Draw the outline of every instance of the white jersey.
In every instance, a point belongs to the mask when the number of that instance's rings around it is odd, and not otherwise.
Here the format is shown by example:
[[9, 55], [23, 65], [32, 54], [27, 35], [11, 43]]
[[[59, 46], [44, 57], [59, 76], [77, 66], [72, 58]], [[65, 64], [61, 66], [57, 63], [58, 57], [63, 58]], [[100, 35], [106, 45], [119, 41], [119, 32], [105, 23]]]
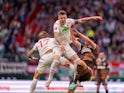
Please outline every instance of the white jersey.
[[34, 50], [39, 52], [40, 57], [42, 57], [44, 53], [48, 51], [49, 49], [53, 49], [56, 45], [57, 46], [56, 40], [53, 38], [45, 38], [41, 39], [35, 44], [33, 48]]
[[71, 37], [70, 39], [71, 35], [70, 30], [71, 26], [75, 23], [75, 20], [70, 18], [67, 18], [66, 21], [65, 25], [63, 26], [60, 25], [60, 21], [58, 19], [54, 24], [54, 33], [57, 32], [59, 33], [58, 40], [59, 38], [59, 41], [65, 44], [72, 42], [71, 41]]

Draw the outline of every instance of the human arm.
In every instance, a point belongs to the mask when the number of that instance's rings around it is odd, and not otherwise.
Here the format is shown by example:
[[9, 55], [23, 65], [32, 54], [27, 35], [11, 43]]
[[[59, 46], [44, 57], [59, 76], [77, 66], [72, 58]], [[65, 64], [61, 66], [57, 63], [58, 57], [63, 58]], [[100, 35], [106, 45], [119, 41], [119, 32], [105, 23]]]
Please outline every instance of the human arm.
[[77, 38], [74, 36], [78, 34], [74, 32], [76, 31], [75, 30], [77, 29], [71, 28], [71, 39], [73, 44], [80, 50], [81, 48], [81, 43], [77, 40], [80, 38]]
[[88, 21], [97, 20], [102, 21], [102, 17], [100, 16], [93, 16], [91, 17], [87, 17], [79, 19], [76, 20], [77, 23], [83, 23]]
[[110, 78], [110, 72], [109, 61], [107, 59], [107, 70], [108, 72], [106, 78], [108, 81]]
[[37, 49], [37, 44], [39, 43], [36, 43], [30, 51], [29, 49], [29, 53], [28, 51], [27, 55], [29, 59], [29, 60], [33, 60], [38, 59], [36, 57], [32, 56], [35, 51], [36, 53]]
[[30, 60], [34, 60], [38, 58], [32, 56], [35, 51], [36, 50], [32, 49], [27, 53], [27, 55], [29, 59]]
[[86, 42], [94, 49], [96, 48], [96, 44], [89, 38], [81, 33], [79, 31], [75, 30], [75, 33], [78, 33], [76, 34]]

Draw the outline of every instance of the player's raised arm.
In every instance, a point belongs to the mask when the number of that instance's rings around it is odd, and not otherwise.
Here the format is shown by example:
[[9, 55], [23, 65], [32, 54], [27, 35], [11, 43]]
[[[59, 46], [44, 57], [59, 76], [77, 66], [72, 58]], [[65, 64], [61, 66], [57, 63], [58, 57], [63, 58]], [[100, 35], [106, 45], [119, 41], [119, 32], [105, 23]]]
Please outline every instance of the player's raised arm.
[[71, 28], [71, 39], [73, 44], [80, 50], [81, 48], [81, 43], [77, 40], [80, 38], [77, 38], [74, 36], [78, 34], [74, 32], [76, 31], [75, 30], [77, 29]]
[[101, 21], [102, 21], [102, 17], [100, 16], [94, 16], [90, 17], [87, 17], [79, 19], [76, 20], [77, 23], [83, 23], [89, 21], [95, 20], [98, 21], [96, 20]]
[[94, 50], [96, 48], [96, 44], [90, 39], [88, 37], [77, 31], [76, 31], [79, 36], [85, 41], [92, 47], [93, 47]]

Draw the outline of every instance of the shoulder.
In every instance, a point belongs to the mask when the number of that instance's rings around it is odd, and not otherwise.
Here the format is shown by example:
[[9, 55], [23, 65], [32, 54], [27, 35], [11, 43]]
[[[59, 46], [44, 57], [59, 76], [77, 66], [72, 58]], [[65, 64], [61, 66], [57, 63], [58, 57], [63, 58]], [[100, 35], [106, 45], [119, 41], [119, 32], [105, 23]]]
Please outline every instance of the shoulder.
[[70, 18], [65, 19], [68, 21], [74, 21], [74, 19]]
[[58, 20], [56, 21], [55, 21], [54, 25], [59, 25], [59, 20]]
[[48, 38], [46, 39], [53, 40], [54, 40], [54, 38]]

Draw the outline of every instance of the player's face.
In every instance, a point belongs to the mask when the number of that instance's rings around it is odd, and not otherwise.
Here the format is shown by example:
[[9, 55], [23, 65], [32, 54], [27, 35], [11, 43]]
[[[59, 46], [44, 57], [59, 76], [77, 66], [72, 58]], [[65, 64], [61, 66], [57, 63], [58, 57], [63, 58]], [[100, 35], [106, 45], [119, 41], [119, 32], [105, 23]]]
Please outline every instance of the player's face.
[[104, 58], [105, 56], [105, 54], [104, 53], [100, 53], [99, 56], [99, 58]]
[[66, 13], [65, 15], [60, 15], [58, 16], [58, 20], [60, 20], [60, 24], [63, 25], [65, 24], [67, 17]]

